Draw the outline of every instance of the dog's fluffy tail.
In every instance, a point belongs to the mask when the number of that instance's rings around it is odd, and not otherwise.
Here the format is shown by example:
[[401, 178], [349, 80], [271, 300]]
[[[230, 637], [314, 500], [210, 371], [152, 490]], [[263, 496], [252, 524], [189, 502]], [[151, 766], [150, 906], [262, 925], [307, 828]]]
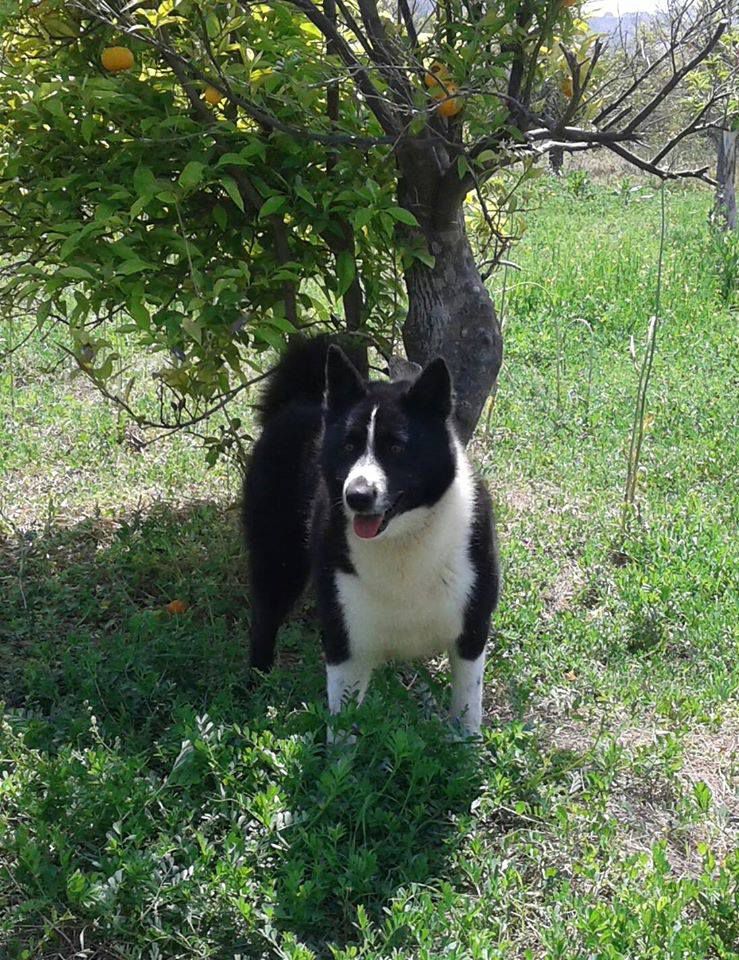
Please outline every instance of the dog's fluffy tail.
[[260, 422], [264, 425], [289, 404], [320, 405], [323, 401], [327, 352], [331, 344], [339, 345], [363, 375], [367, 373], [366, 347], [355, 339], [349, 339], [342, 335], [324, 334], [310, 338], [298, 335], [292, 339], [277, 365], [270, 372], [260, 399], [259, 408]]

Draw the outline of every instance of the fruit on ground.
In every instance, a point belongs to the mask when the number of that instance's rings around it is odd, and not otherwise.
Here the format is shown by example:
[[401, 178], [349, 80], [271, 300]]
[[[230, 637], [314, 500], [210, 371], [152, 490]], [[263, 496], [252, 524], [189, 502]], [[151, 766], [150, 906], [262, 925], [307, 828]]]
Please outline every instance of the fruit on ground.
[[103, 52], [101, 59], [102, 65], [107, 71], [115, 73], [128, 70], [134, 65], [134, 56], [130, 49], [122, 46], [107, 47]]
[[188, 605], [183, 599], [175, 599], [166, 604], [165, 608], [170, 615], [178, 615], [184, 613], [188, 609]]

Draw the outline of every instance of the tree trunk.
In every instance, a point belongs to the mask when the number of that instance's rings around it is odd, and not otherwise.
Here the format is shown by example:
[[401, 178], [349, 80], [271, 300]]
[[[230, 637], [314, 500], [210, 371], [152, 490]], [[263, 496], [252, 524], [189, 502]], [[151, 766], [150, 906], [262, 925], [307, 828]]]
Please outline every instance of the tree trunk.
[[715, 210], [718, 218], [725, 228], [732, 231], [736, 229], [737, 220], [735, 182], [736, 174], [736, 149], [737, 131], [720, 129], [715, 132], [715, 137], [717, 144], [717, 160]]
[[548, 157], [550, 170], [555, 176], [560, 176], [562, 171], [564, 158], [564, 149], [560, 146], [556, 146], [549, 149]]
[[453, 221], [442, 226], [429, 227], [424, 231], [429, 250], [436, 260], [431, 268], [417, 260], [407, 272], [405, 277], [409, 306], [402, 336], [409, 360], [422, 364], [441, 355], [449, 365], [456, 391], [456, 424], [461, 439], [466, 444], [472, 435], [486, 399], [495, 383], [502, 359], [502, 338], [494, 306], [475, 263], [460, 210]]

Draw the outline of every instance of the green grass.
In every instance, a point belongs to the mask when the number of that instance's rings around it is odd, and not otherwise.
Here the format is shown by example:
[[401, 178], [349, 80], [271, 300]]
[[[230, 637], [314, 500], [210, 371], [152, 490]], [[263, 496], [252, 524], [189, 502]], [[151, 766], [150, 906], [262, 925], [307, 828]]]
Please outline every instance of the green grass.
[[[708, 195], [690, 191], [670, 192], [662, 313], [635, 517], [623, 541], [618, 530], [638, 361], [655, 297], [660, 197], [652, 191], [568, 190], [566, 184], [546, 184], [505, 284], [506, 360], [493, 410], [473, 449], [497, 501], [506, 581], [487, 674], [487, 729], [480, 749], [450, 741], [440, 718], [424, 714], [409, 671], [382, 673], [358, 713], [363, 735], [339, 760], [326, 757], [323, 678], [316, 625], [309, 608], [284, 628], [280, 666], [260, 688], [248, 689], [244, 660], [249, 607], [238, 535], [236, 474], [222, 466], [207, 472], [197, 442], [184, 435], [137, 452], [125, 441], [121, 420], [78, 381], [66, 379], [54, 342], [33, 343], [0, 373], [0, 693], [6, 704], [0, 735], [0, 949], [1, 957], [190, 958], [547, 958], [627, 960], [739, 958], [739, 612], [736, 318], [727, 305], [726, 261], [705, 228]], [[442, 705], [449, 695], [444, 666], [419, 670]], [[174, 597], [189, 604], [179, 617], [164, 610]]]

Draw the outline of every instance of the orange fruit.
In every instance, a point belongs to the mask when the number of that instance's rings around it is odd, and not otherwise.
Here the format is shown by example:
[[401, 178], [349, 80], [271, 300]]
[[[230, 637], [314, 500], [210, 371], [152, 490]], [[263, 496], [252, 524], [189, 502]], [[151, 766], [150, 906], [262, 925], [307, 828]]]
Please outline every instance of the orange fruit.
[[437, 110], [440, 115], [446, 118], [451, 118], [457, 115], [462, 109], [464, 105], [463, 98], [454, 96], [458, 91], [456, 84], [450, 82], [446, 84], [446, 92], [440, 87], [438, 93], [434, 94], [435, 98], [439, 102]]
[[430, 66], [428, 71], [425, 74], [424, 81], [427, 87], [431, 88], [437, 85], [440, 79], [445, 83], [449, 77], [449, 72], [446, 66], [442, 63], [438, 61], [434, 61]]
[[134, 65], [134, 56], [130, 49], [122, 46], [112, 46], [104, 49], [101, 58], [102, 65], [107, 71], [115, 73], [128, 70]]
[[566, 8], [568, 8], [576, 5], [579, 1], [580, 0], [562, 0], [562, 5]]
[[184, 601], [180, 599], [175, 599], [166, 604], [165, 608], [168, 613], [172, 615], [176, 615], [184, 613], [188, 608], [188, 604]]
[[210, 85], [205, 88], [203, 96], [207, 103], [213, 106], [217, 105], [223, 98], [221, 91]]
[[572, 78], [567, 76], [561, 83], [561, 88], [562, 92], [568, 99], [572, 98], [574, 90]]

